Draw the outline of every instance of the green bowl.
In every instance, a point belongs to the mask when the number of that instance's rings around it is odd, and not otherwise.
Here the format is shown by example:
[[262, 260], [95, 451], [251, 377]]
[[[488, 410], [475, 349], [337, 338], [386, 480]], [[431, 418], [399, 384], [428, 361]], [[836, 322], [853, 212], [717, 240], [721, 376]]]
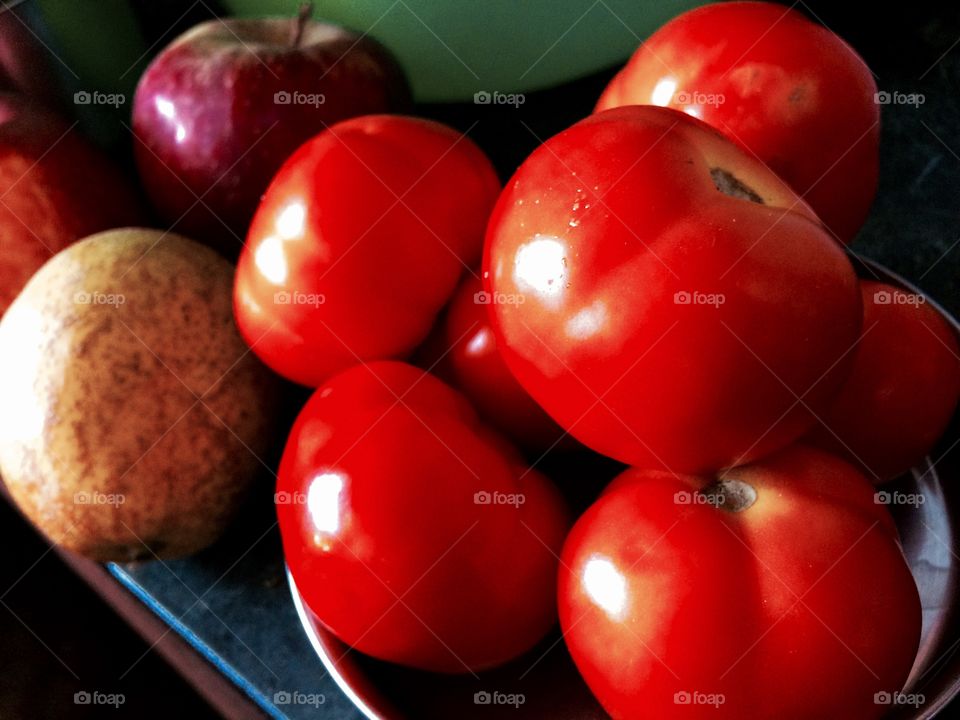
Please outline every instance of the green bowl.
[[[703, 3], [693, 0], [518, 0], [325, 0], [315, 3], [315, 15], [374, 36], [396, 54], [409, 77], [417, 100], [425, 102], [466, 100], [479, 91], [511, 93], [531, 91], [566, 82], [624, 61], [636, 48], [640, 42], [671, 17]], [[222, 0], [222, 5], [234, 14], [248, 16], [294, 14], [302, 0]]]
[[[673, 16], [704, 3], [697, 0], [423, 0], [319, 0], [314, 3], [315, 17], [338, 23], [378, 39], [398, 56], [412, 83], [416, 99], [423, 102], [469, 100], [477, 91], [512, 93], [532, 91], [563, 83], [623, 62], [648, 35]], [[81, 77], [84, 85], [107, 91], [130, 93], [150, 57], [166, 43], [162, 41], [149, 48], [141, 36], [132, 6], [143, 0], [99, 0], [95, 4], [73, 0], [27, 0], [29, 11], [39, 16], [43, 35], [62, 62], [61, 67]], [[238, 16], [296, 15], [302, 0], [219, 0], [208, 7]]]
[[[556, 0], [326, 0], [317, 3], [314, 15], [369, 34], [394, 51], [409, 76], [416, 99], [425, 102], [469, 99], [478, 91], [523, 92], [545, 88], [592, 73], [625, 60], [648, 35], [673, 16], [703, 3], [690, 0], [583, 0], [576, 2]], [[295, 13], [301, 0], [223, 0], [223, 6], [236, 15], [282, 15]]]

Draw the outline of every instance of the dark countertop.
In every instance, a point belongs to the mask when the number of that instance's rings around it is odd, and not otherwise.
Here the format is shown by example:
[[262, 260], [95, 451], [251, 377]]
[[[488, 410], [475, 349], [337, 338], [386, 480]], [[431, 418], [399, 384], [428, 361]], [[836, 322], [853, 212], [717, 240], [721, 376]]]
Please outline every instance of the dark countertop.
[[[110, 572], [240, 688], [269, 716], [280, 718], [357, 718], [361, 717], [329, 677], [311, 647], [296, 615], [285, 577], [278, 532], [272, 517], [252, 511], [234, 534], [210, 550], [192, 558], [167, 562], [150, 561], [135, 567], [111, 565]], [[282, 693], [324, 696], [319, 710], [311, 705], [277, 704], [274, 698], [282, 700]], [[269, 508], [273, 492], [264, 492], [260, 498]]]

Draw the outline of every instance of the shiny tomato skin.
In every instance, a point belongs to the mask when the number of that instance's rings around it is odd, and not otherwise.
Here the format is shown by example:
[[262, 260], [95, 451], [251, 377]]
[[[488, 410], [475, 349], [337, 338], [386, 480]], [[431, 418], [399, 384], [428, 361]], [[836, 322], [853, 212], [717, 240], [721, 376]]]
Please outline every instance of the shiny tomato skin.
[[[856, 273], [841, 247], [822, 229], [812, 212], [779, 178], [708, 125], [667, 108], [631, 106], [596, 114], [547, 141], [527, 159], [503, 190], [488, 227], [484, 264], [489, 292], [523, 296], [524, 302], [491, 304], [498, 346], [513, 374], [537, 402], [566, 430], [589, 448], [630, 465], [696, 473], [741, 464], [785, 446], [807, 431], [845, 379], [862, 318]], [[733, 178], [729, 185], [748, 188], [763, 204], [718, 191], [710, 170]]]
[[875, 503], [873, 487], [855, 468], [825, 452], [796, 445], [758, 463], [727, 471], [724, 476], [747, 484], [757, 493], [754, 504], [738, 512], [708, 505], [697, 492], [715, 478], [675, 475], [663, 471], [628, 469], [577, 522], [563, 549], [559, 587], [560, 618], [568, 648], [589, 686], [615, 720], [640, 718], [835, 719], [881, 717], [890, 706], [876, 703], [874, 694], [901, 690], [919, 645], [922, 612], [917, 589], [901, 551], [895, 526], [884, 507]]
[[536, 471], [527, 471], [517, 453], [481, 423], [464, 397], [426, 372], [400, 362], [382, 361], [354, 367], [335, 376], [313, 394], [292, 429], [278, 472], [277, 509], [287, 565], [307, 606], [338, 638], [373, 657], [417, 668], [448, 673], [474, 671], [503, 663], [532, 647], [556, 621], [557, 557], [569, 524], [567, 510], [555, 487]]
[[260, 202], [239, 261], [235, 289], [235, 315], [244, 338], [267, 365], [294, 382], [315, 387], [334, 373], [360, 361], [404, 357], [422, 341], [454, 289], [462, 271], [478, 261], [486, 222], [500, 186], [490, 162], [470, 139], [439, 123], [400, 116], [365, 116], [338, 123], [301, 146], [283, 165]]
[[434, 365], [437, 373], [466, 395], [483, 419], [526, 450], [544, 451], [556, 448], [565, 449], [576, 445], [514, 378], [499, 352], [489, 313], [494, 298], [484, 291], [481, 279], [473, 273], [467, 273], [456, 290], [438, 329], [437, 336], [430, 344], [427, 362]]
[[659, 104], [687, 112], [719, 129], [777, 172], [808, 202], [841, 242], [850, 242], [864, 222], [877, 190], [879, 167], [880, 116], [875, 79], [867, 65], [850, 46], [830, 30], [810, 20], [796, 10], [765, 2], [729, 2], [708, 5], [683, 13], [648, 38], [603, 93], [596, 107], [598, 111], [628, 104]]
[[864, 280], [861, 285], [864, 310], [863, 333], [854, 353], [854, 363], [850, 378], [811, 432], [808, 441], [843, 457], [861, 468], [870, 479], [878, 483], [894, 478], [920, 463], [945, 430], [956, 409], [960, 392], [960, 352], [955, 331], [937, 310], [921, 296], [884, 283]]

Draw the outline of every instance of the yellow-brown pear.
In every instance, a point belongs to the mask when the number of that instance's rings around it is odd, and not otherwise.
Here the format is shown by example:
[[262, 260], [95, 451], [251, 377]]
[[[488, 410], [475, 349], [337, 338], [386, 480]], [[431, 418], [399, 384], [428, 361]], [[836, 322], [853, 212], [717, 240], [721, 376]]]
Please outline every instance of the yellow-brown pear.
[[235, 328], [232, 311], [233, 266], [210, 249], [186, 238], [156, 230], [125, 228], [93, 235], [54, 256], [34, 275], [0, 322], [0, 472], [18, 506], [52, 541], [102, 562], [178, 556], [199, 550], [215, 540], [230, 520], [262, 464], [259, 458], [268, 450], [276, 417], [277, 381], [246, 347]]

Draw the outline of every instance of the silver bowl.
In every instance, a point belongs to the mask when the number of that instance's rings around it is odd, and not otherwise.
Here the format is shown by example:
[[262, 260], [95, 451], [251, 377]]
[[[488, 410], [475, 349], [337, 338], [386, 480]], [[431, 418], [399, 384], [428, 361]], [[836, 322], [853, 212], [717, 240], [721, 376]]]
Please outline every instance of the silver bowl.
[[[478, 677], [437, 675], [378, 661], [351, 649], [328, 632], [305, 605], [288, 570], [290, 588], [303, 628], [324, 667], [363, 715], [372, 720], [407, 718], [447, 720], [451, 718], [492, 718], [496, 710], [481, 702], [486, 691], [523, 695], [524, 703], [516, 707], [509, 705], [499, 709], [504, 716], [517, 720], [602, 720], [607, 717], [579, 675], [557, 630], [524, 656], [495, 670], [483, 672]], [[925, 499], [921, 505], [890, 505], [901, 535], [904, 551], [920, 592], [923, 611], [923, 626], [920, 647], [903, 694], [917, 696], [918, 705], [893, 705], [888, 716], [891, 720], [926, 720], [936, 717], [960, 691], [960, 617], [958, 613], [958, 546], [957, 520], [960, 516], [960, 448], [960, 416], [959, 412], [931, 456], [908, 474], [883, 489], [891, 492], [916, 493]], [[912, 292], [923, 294], [919, 289], [875, 262], [853, 256], [861, 276], [894, 284]], [[929, 297], [930, 304], [941, 312], [960, 335], [960, 324]]]

